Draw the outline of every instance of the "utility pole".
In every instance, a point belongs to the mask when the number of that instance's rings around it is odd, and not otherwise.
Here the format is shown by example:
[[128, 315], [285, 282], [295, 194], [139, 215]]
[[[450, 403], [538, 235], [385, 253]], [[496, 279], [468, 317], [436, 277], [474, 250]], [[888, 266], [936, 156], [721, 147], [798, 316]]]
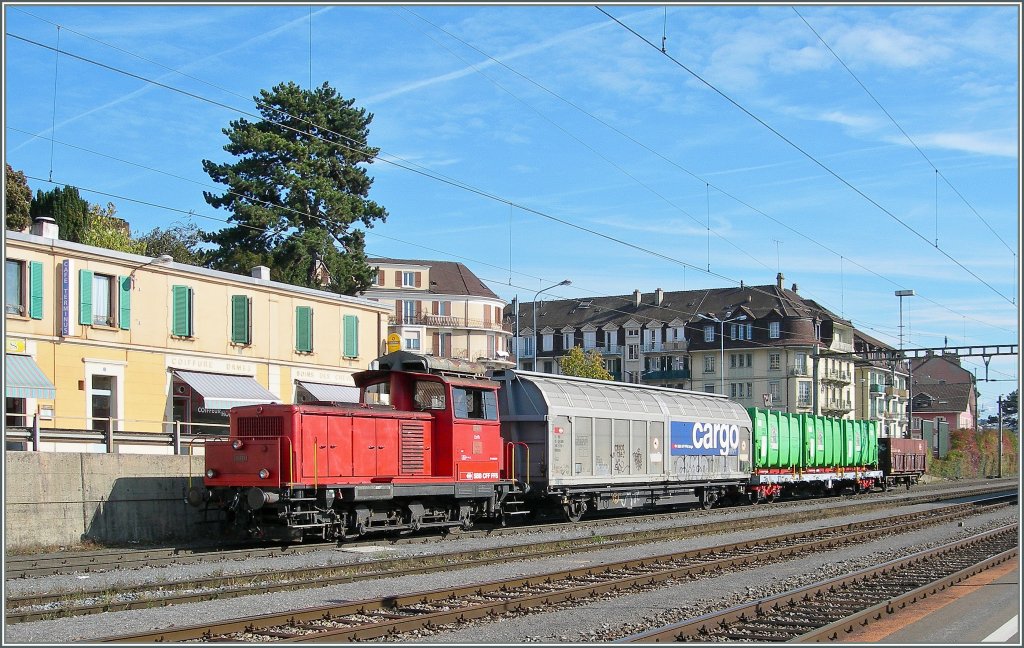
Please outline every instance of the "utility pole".
[[1003, 433], [1002, 410], [1002, 395], [1000, 395], [997, 401], [997, 415], [999, 428], [998, 429], [997, 465], [997, 477], [1002, 478], [1001, 469], [1001, 459], [1002, 453]]

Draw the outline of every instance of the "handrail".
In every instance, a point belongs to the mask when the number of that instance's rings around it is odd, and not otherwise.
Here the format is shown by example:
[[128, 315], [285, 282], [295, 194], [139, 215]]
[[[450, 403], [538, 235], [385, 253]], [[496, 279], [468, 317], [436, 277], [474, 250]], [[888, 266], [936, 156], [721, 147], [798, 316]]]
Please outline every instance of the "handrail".
[[528, 443], [521, 441], [515, 442], [507, 442], [505, 450], [507, 465], [510, 467], [509, 478], [515, 482], [516, 477], [515, 472], [515, 447], [520, 445], [525, 448], [526, 468], [526, 479], [524, 483], [530, 484], [530, 449]]

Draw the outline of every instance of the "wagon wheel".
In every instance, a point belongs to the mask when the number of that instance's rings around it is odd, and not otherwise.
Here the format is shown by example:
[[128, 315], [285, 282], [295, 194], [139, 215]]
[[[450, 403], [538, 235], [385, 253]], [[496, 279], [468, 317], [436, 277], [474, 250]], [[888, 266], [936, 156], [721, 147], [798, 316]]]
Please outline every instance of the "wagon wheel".
[[701, 505], [704, 510], [709, 510], [715, 506], [719, 499], [719, 493], [715, 490], [712, 489], [704, 492], [701, 499]]
[[585, 513], [587, 506], [585, 501], [581, 500], [572, 500], [563, 505], [563, 507], [568, 521], [575, 523], [579, 522]]

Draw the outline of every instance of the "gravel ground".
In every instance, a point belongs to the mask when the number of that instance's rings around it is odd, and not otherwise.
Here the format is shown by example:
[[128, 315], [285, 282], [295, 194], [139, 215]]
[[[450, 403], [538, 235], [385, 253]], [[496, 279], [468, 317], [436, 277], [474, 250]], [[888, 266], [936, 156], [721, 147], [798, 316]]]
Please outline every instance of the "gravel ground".
[[[62, 643], [288, 610], [303, 607], [398, 594], [609, 561], [629, 559], [782, 533], [782, 529], [766, 529], [615, 549], [587, 551], [567, 557], [508, 562], [498, 574], [493, 568], [475, 568], [381, 580], [372, 580], [301, 591], [250, 596], [234, 599], [172, 606], [167, 608], [110, 613], [4, 626], [3, 644]], [[973, 519], [962, 528], [953, 523], [846, 549], [826, 558], [800, 559], [772, 568], [770, 575], [749, 571], [616, 598], [580, 607], [493, 623], [475, 624], [472, 628], [409, 639], [418, 642], [465, 643], [592, 642], [607, 631], [650, 615], [670, 613], [694, 617], [703, 601], [729, 604], [730, 597], [751, 588], [796, 587], [791, 578], [820, 579], [819, 570], [833, 561], [858, 560], [867, 565], [898, 556], [899, 551], [963, 533], [983, 522]], [[524, 537], [463, 538], [433, 545], [381, 545], [381, 551], [369, 554], [333, 549], [309, 554], [259, 560], [127, 570], [105, 573], [49, 577], [6, 582], [7, 595], [120, 585], [164, 582], [232, 572], [248, 572], [261, 569], [297, 569], [309, 566], [367, 561], [382, 555], [393, 557], [422, 555], [573, 536], [566, 532], [540, 532]], [[695, 517], [699, 523], [719, 516], [746, 517], [771, 513], [772, 506], [700, 512]], [[677, 520], [602, 527], [600, 534], [678, 524]], [[826, 520], [828, 525], [864, 520], [877, 514], [861, 514]], [[835, 508], [851, 501], [834, 499], [813, 501], [810, 505]], [[989, 521], [1020, 518], [1004, 513], [981, 516]], [[823, 523], [804, 523], [786, 530], [811, 529]], [[911, 495], [931, 490], [924, 487], [910, 491]], [[679, 612], [680, 601], [687, 601], [685, 612]]]

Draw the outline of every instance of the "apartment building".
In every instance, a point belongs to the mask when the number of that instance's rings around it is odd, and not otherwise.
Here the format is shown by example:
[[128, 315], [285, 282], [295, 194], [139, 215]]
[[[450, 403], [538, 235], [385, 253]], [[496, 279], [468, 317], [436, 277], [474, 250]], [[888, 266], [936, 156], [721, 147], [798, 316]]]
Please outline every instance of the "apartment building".
[[510, 330], [503, 324], [502, 314], [507, 302], [501, 299], [462, 263], [447, 261], [371, 258], [367, 262], [378, 270], [372, 288], [361, 294], [363, 298], [386, 305], [390, 313], [388, 320], [388, 350], [400, 349], [442, 357], [477, 361], [482, 360], [502, 362], [508, 358]]
[[[376, 302], [271, 281], [269, 268], [257, 267], [249, 277], [177, 263], [171, 259], [140, 256], [60, 240], [52, 219], [39, 219], [30, 233], [5, 232], [5, 425], [24, 427], [36, 420], [46, 429], [131, 432], [136, 436], [118, 445], [122, 452], [167, 452], [151, 444], [146, 436], [175, 428], [187, 434], [223, 433], [229, 407], [262, 402], [357, 401], [352, 373], [366, 369], [384, 343], [390, 309]], [[41, 449], [64, 449], [56, 441]]]
[[[574, 346], [600, 351], [608, 370], [618, 380], [723, 393], [745, 405], [850, 418], [854, 415], [854, 363], [849, 355], [854, 349], [854, 325], [799, 294], [796, 284], [786, 290], [781, 272], [773, 285], [682, 291], [656, 290], [650, 293], [568, 300], [524, 302], [520, 305], [518, 363], [521, 368], [553, 373], [558, 372], [558, 359]], [[507, 310], [505, 320], [514, 325], [514, 314]], [[536, 311], [537, 331], [532, 329], [534, 307]]]
[[[908, 409], [909, 405], [909, 391], [908, 387], [909, 369], [909, 361], [866, 360], [859, 357], [855, 362], [856, 403], [857, 407], [856, 418], [878, 421], [879, 437], [907, 438], [909, 427]], [[859, 353], [869, 352], [894, 351], [894, 347], [886, 344], [860, 331], [854, 331], [854, 350]]]

